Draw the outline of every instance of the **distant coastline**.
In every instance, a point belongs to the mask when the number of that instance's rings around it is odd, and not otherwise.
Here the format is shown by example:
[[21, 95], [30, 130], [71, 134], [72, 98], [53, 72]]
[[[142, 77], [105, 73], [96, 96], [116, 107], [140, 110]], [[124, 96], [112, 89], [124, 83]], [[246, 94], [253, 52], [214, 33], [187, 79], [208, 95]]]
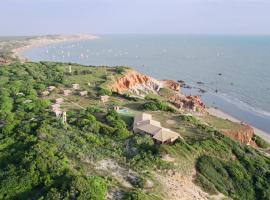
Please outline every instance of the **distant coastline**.
[[100, 37], [99, 36], [87, 34], [79, 34], [77, 35], [61, 35], [43, 36], [39, 36], [28, 40], [25, 44], [25, 45], [15, 48], [12, 51], [12, 55], [13, 57], [18, 59], [23, 62], [27, 61], [27, 57], [26, 59], [23, 55], [24, 52], [34, 48], [40, 47], [52, 44], [56, 44], [66, 42], [79, 41], [88, 40], [97, 39]]

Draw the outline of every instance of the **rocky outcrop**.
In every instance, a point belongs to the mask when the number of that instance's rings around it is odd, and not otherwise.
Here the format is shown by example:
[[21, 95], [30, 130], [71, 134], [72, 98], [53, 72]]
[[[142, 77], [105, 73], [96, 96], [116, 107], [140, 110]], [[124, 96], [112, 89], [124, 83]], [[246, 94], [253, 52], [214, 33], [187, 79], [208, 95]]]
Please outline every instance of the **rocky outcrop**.
[[130, 92], [134, 93], [138, 95], [143, 94], [150, 92], [158, 93], [161, 88], [167, 88], [172, 90], [172, 94], [168, 97], [168, 101], [178, 108], [196, 112], [204, 111], [205, 107], [204, 105], [198, 96], [186, 96], [180, 93], [180, 83], [170, 80], [165, 80], [159, 81], [155, 79], [145, 75], [139, 73], [133, 70], [128, 70], [125, 75], [114, 80], [113, 84], [108, 86], [111, 91], [121, 94], [126, 92]]
[[129, 70], [125, 75], [121, 77], [116, 79], [112, 85], [108, 87], [114, 92], [118, 92], [116, 93], [122, 94], [129, 91], [133, 92], [137, 94], [138, 94], [142, 91], [147, 92], [145, 91], [158, 92], [162, 85], [156, 80], [148, 76], [144, 75], [132, 70]]
[[169, 102], [173, 104], [173, 105], [179, 109], [184, 110], [182, 109], [189, 110], [190, 110], [194, 112], [204, 112], [205, 110], [205, 106], [199, 97], [200, 96], [191, 96], [193, 95], [186, 96], [182, 94], [178, 93], [175, 93], [169, 100]]
[[172, 80], [163, 80], [159, 82], [163, 85], [163, 87], [171, 89], [175, 91], [180, 91], [180, 84]]
[[138, 94], [141, 92], [145, 92], [144, 93], [148, 91], [153, 92], [158, 92], [160, 88], [168, 88], [174, 91], [179, 91], [180, 89], [180, 84], [174, 81], [170, 80], [165, 80], [159, 81], [153, 78], [146, 75], [144, 75], [133, 70], [128, 70], [124, 76], [117, 78], [111, 86], [109, 86], [112, 91], [115, 92], [122, 94], [125, 92], [129, 91]]
[[242, 143], [255, 147], [257, 147], [256, 143], [252, 140], [252, 139], [254, 135], [254, 130], [251, 126], [244, 124], [239, 128], [237, 128], [237, 130], [232, 129], [228, 130], [220, 130], [224, 133], [223, 134], [233, 139], [241, 142]]

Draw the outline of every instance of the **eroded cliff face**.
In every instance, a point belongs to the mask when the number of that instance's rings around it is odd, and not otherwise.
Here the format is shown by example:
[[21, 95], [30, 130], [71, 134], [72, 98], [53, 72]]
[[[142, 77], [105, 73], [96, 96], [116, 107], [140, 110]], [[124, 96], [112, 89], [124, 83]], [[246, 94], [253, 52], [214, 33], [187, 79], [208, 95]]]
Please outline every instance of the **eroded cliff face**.
[[242, 143], [255, 147], [257, 147], [256, 143], [252, 140], [252, 139], [254, 135], [254, 130], [251, 126], [244, 124], [239, 129], [235, 130], [221, 130], [223, 134], [233, 139], [241, 142]]
[[113, 84], [109, 86], [112, 91], [117, 93], [122, 94], [129, 91], [139, 94], [141, 90], [142, 91], [150, 91], [155, 92], [159, 90], [161, 86], [156, 80], [148, 76], [144, 75], [132, 70], [128, 70], [125, 75], [116, 79]]
[[162, 81], [158, 81], [161, 83], [163, 87], [171, 89], [175, 91], [179, 91], [180, 93], [180, 84], [172, 80], [160, 80]]
[[186, 96], [180, 93], [180, 84], [172, 80], [162, 80], [160, 81], [148, 76], [144, 75], [133, 70], [129, 70], [121, 77], [117, 78], [109, 88], [114, 92], [121, 94], [128, 92], [134, 93], [138, 95], [147, 93], [149, 92], [158, 93], [161, 88], [167, 88], [172, 91], [172, 95], [169, 97], [168, 102], [169, 102], [179, 109], [184, 109], [192, 111], [204, 111], [205, 107], [204, 105], [198, 96]]
[[162, 88], [168, 88], [174, 91], [179, 91], [180, 89], [180, 84], [174, 81], [170, 80], [165, 80], [159, 81], [153, 78], [143, 74], [137, 72], [133, 70], [128, 70], [125, 75], [116, 79], [113, 84], [109, 86], [112, 91], [117, 93], [122, 94], [126, 92], [133, 92], [137, 94], [148, 92], [157, 92]]
[[205, 112], [205, 106], [201, 100], [199, 96], [194, 96], [190, 95], [186, 96], [180, 93], [175, 93], [174, 95], [169, 98], [169, 102], [179, 109], [181, 110], [185, 109], [186, 111], [187, 109], [192, 111], [195, 112]]

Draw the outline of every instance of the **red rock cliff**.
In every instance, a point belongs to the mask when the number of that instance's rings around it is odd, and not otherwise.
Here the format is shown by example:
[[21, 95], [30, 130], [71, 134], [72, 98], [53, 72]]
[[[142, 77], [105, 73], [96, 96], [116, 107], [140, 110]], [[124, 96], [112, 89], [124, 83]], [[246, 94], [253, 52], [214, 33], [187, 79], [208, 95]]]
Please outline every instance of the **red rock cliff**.
[[112, 85], [108, 86], [113, 92], [118, 92], [116, 93], [122, 94], [126, 92], [132, 92], [138, 94], [142, 92], [158, 92], [160, 88], [168, 88], [172, 90], [173, 91], [171, 97], [169, 97], [168, 101], [180, 109], [185, 109], [195, 111], [203, 111], [205, 108], [204, 104], [203, 104], [198, 96], [186, 96], [180, 93], [180, 84], [174, 81], [170, 80], [165, 80], [159, 81], [155, 79], [145, 75], [139, 73], [133, 70], [128, 70], [125, 75], [116, 79], [115, 80]]
[[252, 140], [252, 138], [254, 135], [254, 130], [251, 126], [244, 124], [239, 129], [235, 130], [220, 130], [224, 133], [223, 134], [235, 140], [237, 140], [241, 142], [242, 143], [253, 146], [253, 147], [257, 147], [256, 143]]
[[180, 84], [172, 80], [163, 80], [159, 82], [164, 86], [162, 87], [169, 88], [175, 91], [179, 91], [180, 93]]
[[117, 78], [111, 86], [109, 86], [112, 91], [115, 92], [122, 94], [125, 92], [132, 90], [144, 90], [144, 89], [156, 91], [159, 87], [159, 85], [155, 80], [148, 76], [144, 75], [132, 70], [129, 70], [124, 76]]

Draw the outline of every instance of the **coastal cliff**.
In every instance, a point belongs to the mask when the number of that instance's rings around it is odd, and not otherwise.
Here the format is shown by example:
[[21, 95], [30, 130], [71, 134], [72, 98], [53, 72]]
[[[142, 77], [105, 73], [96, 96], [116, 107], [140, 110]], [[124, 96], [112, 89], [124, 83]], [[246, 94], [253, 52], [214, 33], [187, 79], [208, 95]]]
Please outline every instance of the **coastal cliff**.
[[169, 89], [171, 91], [169, 96], [167, 97], [168, 102], [175, 106], [177, 108], [181, 110], [183, 109], [186, 110], [203, 112], [205, 110], [205, 106], [198, 96], [194, 96], [190, 95], [186, 96], [180, 92], [180, 84], [172, 80], [157, 80], [153, 78], [135, 71], [133, 70], [128, 70], [120, 77], [116, 78], [110, 86], [108, 86], [111, 91], [121, 94], [128, 92], [133, 93], [137, 95], [148, 93], [150, 92], [155, 93], [159, 93], [160, 89], [163, 88]]
[[[127, 69], [119, 78], [118, 76], [108, 88], [112, 91], [121, 94], [128, 93], [132, 93], [138, 95], [149, 93], [154, 93], [162, 96], [161, 91], [160, 93], [161, 88], [169, 89], [170, 91], [169, 95], [164, 98], [175, 107], [180, 110], [196, 112], [202, 113], [207, 115], [206, 108], [204, 104], [201, 100], [199, 96], [189, 95], [185, 95], [179, 91], [182, 89], [180, 84], [172, 80], [157, 80], [149, 76], [140, 73], [134, 70]], [[219, 129], [223, 134], [233, 139], [245, 144], [255, 147], [257, 147], [256, 143], [252, 139], [254, 136], [254, 130], [251, 126], [244, 124], [239, 125], [237, 129]]]
[[180, 89], [180, 84], [174, 81], [170, 80], [165, 80], [159, 81], [153, 78], [135, 71], [133, 70], [127, 70], [124, 74], [124, 75], [116, 79], [111, 86], [109, 86], [112, 91], [117, 93], [122, 94], [126, 92], [130, 92], [134, 93], [139, 94], [143, 92], [152, 92], [157, 93], [160, 89], [161, 88], [168, 88], [174, 91], [179, 91]]
[[249, 145], [253, 147], [257, 147], [257, 146], [256, 142], [251, 139], [254, 137], [254, 130], [251, 126], [244, 124], [242, 124], [242, 126], [236, 130], [231, 130], [225, 129], [221, 130], [223, 134], [233, 139], [241, 142], [242, 143]]
[[[0, 199], [55, 199], [55, 197], [62, 199], [86, 198], [91, 199], [133, 199], [139, 197], [146, 200], [159, 199], [170, 199], [174, 200], [185, 199], [223, 199], [228, 198], [261, 200], [270, 195], [263, 189], [269, 183], [270, 165], [269, 157], [263, 155], [268, 151], [267, 147], [259, 150], [240, 144], [236, 140], [252, 145], [253, 140], [261, 142], [254, 136], [251, 128], [240, 123], [235, 123], [225, 119], [221, 119], [199, 111], [193, 112], [189, 108], [203, 106], [199, 96], [187, 96], [179, 92], [179, 87], [172, 81], [159, 81], [130, 69], [94, 66], [90, 67], [73, 64], [49, 62], [29, 63], [13, 63], [1, 66], [0, 71], [2, 80], [0, 84], [0, 113], [6, 113], [0, 117], [0, 132], [4, 137], [0, 139], [4, 147], [0, 150], [4, 156], [0, 168], [3, 173], [0, 183]], [[174, 143], [158, 145], [150, 136], [135, 133], [132, 126], [133, 118], [143, 112], [151, 114], [152, 122], [159, 124], [164, 132], [170, 130], [180, 134], [181, 138]], [[182, 111], [169, 104], [169, 100], [174, 97], [175, 102], [183, 103]], [[128, 95], [114, 95], [107, 90], [111, 89], [117, 92]], [[69, 71], [71, 65], [75, 73], [62, 73]], [[222, 128], [228, 137], [220, 135]], [[35, 77], [44, 77], [37, 81]], [[79, 95], [86, 91], [88, 95]], [[36, 191], [37, 185], [40, 190]], [[136, 91], [139, 95], [132, 93]], [[243, 176], [245, 181], [243, 186]]]

